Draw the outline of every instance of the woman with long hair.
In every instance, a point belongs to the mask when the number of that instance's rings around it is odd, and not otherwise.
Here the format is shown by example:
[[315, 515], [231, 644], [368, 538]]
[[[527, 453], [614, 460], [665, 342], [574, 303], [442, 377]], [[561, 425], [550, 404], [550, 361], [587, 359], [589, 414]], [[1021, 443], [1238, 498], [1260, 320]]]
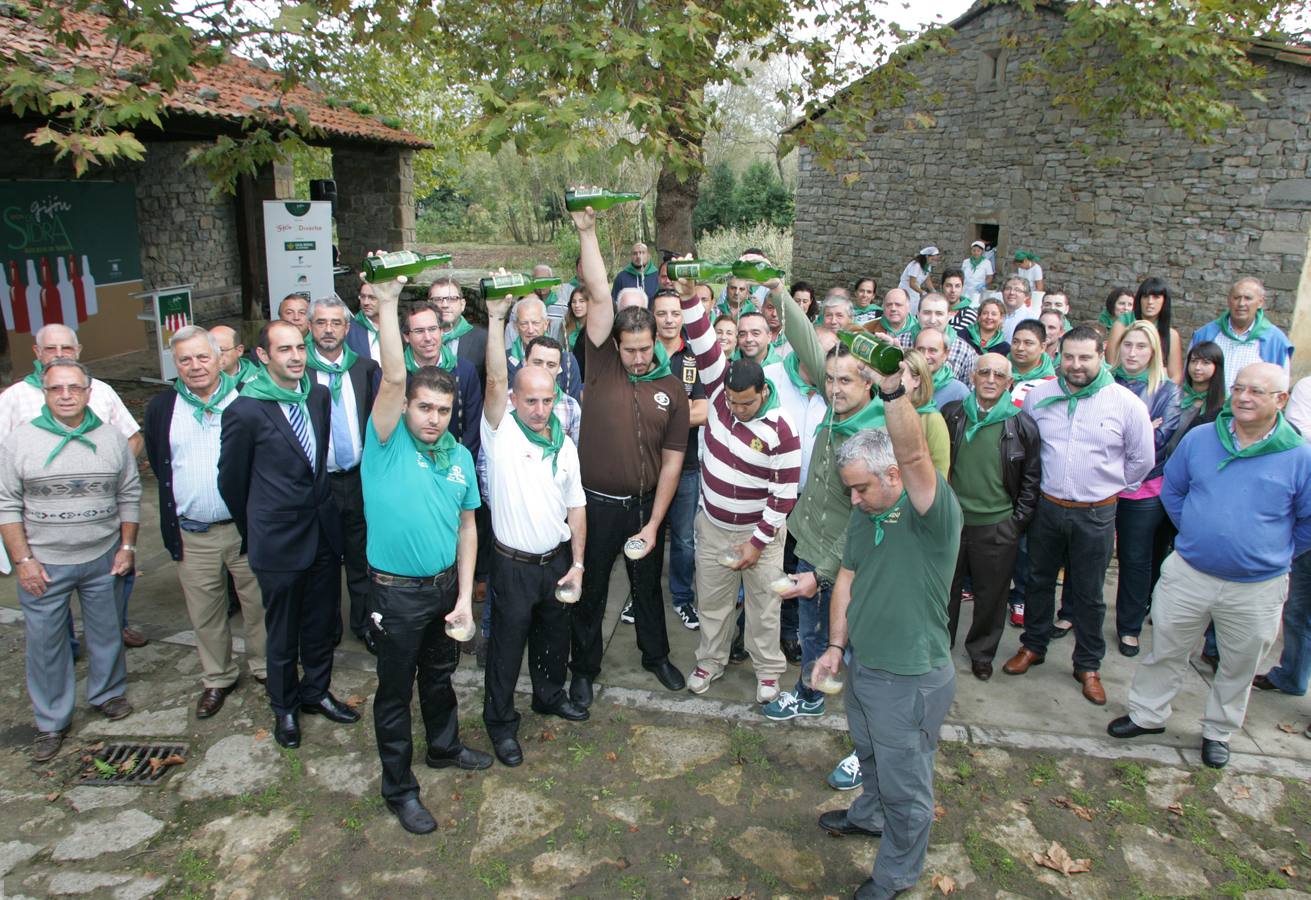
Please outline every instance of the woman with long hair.
[[1105, 330], [1108, 335], [1118, 319], [1125, 314], [1132, 314], [1135, 302], [1135, 293], [1132, 289], [1122, 286], [1114, 286], [1109, 292], [1104, 303], [1104, 310], [1100, 313], [1097, 321]]
[[990, 297], [983, 299], [978, 308], [976, 321], [962, 329], [957, 329], [957, 334], [980, 354], [993, 352], [1003, 355], [1009, 355], [1010, 345], [1005, 339], [1003, 324], [1006, 314], [1004, 303], [998, 298]]
[[[1183, 380], [1183, 357], [1182, 342], [1178, 331], [1171, 326], [1172, 304], [1170, 287], [1163, 279], [1151, 277], [1144, 280], [1135, 293], [1133, 315], [1134, 321], [1147, 321], [1156, 327], [1162, 352], [1163, 366], [1169, 378], [1179, 385]], [[1122, 320], [1112, 325], [1107, 342], [1107, 362], [1114, 365], [1118, 358], [1119, 343], [1127, 326]]]
[[584, 376], [585, 354], [585, 345], [579, 346], [578, 339], [580, 334], [585, 334], [588, 305], [588, 297], [585, 287], [578, 285], [571, 293], [561, 328], [561, 342], [574, 356], [577, 363], [578, 377], [581, 383]]
[[1138, 489], [1120, 493], [1116, 513], [1116, 542], [1119, 571], [1116, 605], [1116, 623], [1120, 654], [1129, 657], [1138, 655], [1140, 633], [1150, 605], [1151, 592], [1159, 575], [1161, 559], [1156, 558], [1158, 535], [1167, 516], [1160, 496], [1168, 454], [1164, 452], [1179, 425], [1180, 414], [1178, 386], [1166, 376], [1158, 330], [1154, 323], [1139, 319], [1121, 334], [1119, 363], [1111, 370], [1116, 382], [1130, 390], [1146, 405], [1153, 425], [1156, 463]]
[[945, 422], [933, 400], [934, 388], [932, 371], [927, 359], [919, 350], [907, 350], [903, 357], [910, 371], [903, 381], [907, 394], [920, 416], [921, 425], [934, 467], [947, 479], [949, 474], [951, 452], [950, 435]]

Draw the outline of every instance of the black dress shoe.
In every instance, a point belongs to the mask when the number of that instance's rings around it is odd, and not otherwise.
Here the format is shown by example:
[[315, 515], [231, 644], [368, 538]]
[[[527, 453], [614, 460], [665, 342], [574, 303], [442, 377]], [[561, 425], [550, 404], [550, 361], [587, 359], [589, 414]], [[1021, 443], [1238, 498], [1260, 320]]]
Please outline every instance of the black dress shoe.
[[1219, 657], [1210, 655], [1204, 653], [1200, 655], [1200, 659], [1214, 672], [1218, 672]]
[[1069, 627], [1063, 628], [1053, 625], [1049, 633], [1049, 640], [1057, 640], [1069, 636], [1073, 630], [1073, 624]]
[[781, 650], [789, 664], [799, 664], [802, 658], [802, 650], [799, 640], [793, 639], [783, 639], [780, 643]]
[[1267, 674], [1257, 674], [1252, 681], [1252, 686], [1260, 690], [1265, 691], [1278, 690], [1277, 685], [1269, 679]]
[[681, 691], [685, 689], [686, 683], [683, 674], [666, 659], [654, 666], [646, 667], [648, 671], [652, 672], [660, 683], [669, 691]]
[[569, 691], [569, 698], [575, 705], [585, 709], [591, 706], [594, 698], [592, 679], [587, 676], [575, 674], [571, 681]]
[[301, 735], [296, 716], [293, 712], [284, 714], [275, 714], [275, 721], [274, 736], [278, 745], [285, 748], [297, 748], [300, 744]]
[[523, 757], [522, 750], [518, 741], [511, 737], [494, 742], [493, 747], [496, 758], [504, 765], [508, 767], [517, 767], [523, 763]]
[[1123, 739], [1132, 738], [1144, 735], [1161, 734], [1165, 732], [1165, 727], [1146, 728], [1137, 725], [1127, 714], [1110, 722], [1107, 727], [1107, 732], [1110, 736]]
[[196, 707], [196, 715], [198, 719], [208, 718], [213, 716], [220, 711], [227, 696], [237, 687], [237, 681], [232, 684], [227, 686], [214, 688], [205, 688], [199, 698]]
[[425, 757], [425, 764], [432, 768], [443, 768], [454, 767], [465, 770], [479, 770], [489, 768], [492, 764], [492, 756], [484, 752], [475, 750], [463, 745], [455, 755], [434, 755], [430, 750]]
[[360, 718], [360, 714], [335, 698], [327, 692], [319, 702], [311, 704], [302, 704], [301, 708], [302, 712], [321, 715], [333, 722], [344, 724], [351, 724], [357, 722]]
[[531, 707], [534, 712], [543, 715], [553, 715], [569, 721], [586, 721], [590, 716], [589, 710], [576, 704], [567, 698], [563, 698], [555, 704], [551, 706], [539, 704], [534, 700]]
[[972, 675], [982, 681], [987, 681], [993, 676], [993, 666], [991, 662], [979, 661], [972, 661], [971, 666]]
[[376, 656], [378, 652], [377, 647], [377, 640], [372, 630], [365, 632], [361, 639], [369, 653]]
[[431, 814], [416, 796], [411, 796], [398, 801], [387, 800], [387, 806], [396, 816], [405, 830], [414, 834], [426, 834], [436, 830], [437, 824]]
[[1121, 655], [1127, 657], [1136, 657], [1141, 649], [1139, 644], [1129, 644], [1121, 637], [1118, 642], [1118, 650]]
[[819, 824], [822, 829], [835, 836], [856, 835], [875, 837], [881, 837], [883, 831], [867, 829], [850, 822], [848, 818], [848, 810], [833, 810], [823, 813], [819, 818]]
[[1229, 745], [1225, 742], [1203, 738], [1202, 740], [1201, 757], [1204, 764], [1209, 767], [1218, 769], [1226, 766], [1230, 757]]

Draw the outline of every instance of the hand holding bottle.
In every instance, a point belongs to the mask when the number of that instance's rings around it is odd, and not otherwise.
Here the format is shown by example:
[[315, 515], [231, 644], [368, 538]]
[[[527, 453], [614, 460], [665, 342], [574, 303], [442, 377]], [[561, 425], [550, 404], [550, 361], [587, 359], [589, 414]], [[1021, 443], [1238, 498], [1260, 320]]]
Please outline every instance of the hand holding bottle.
[[[362, 282], [372, 284], [375, 296], [380, 304], [386, 302], [397, 303], [405, 285], [409, 282], [409, 277], [403, 274], [394, 278], [375, 282], [371, 282], [366, 271], [362, 271], [359, 276]], [[379, 258], [387, 256], [387, 251], [379, 249], [367, 255], [366, 260]]]
[[[589, 205], [579, 210], [570, 210], [569, 213], [576, 227], [579, 232], [585, 232], [594, 231], [596, 226], [596, 210]], [[586, 188], [575, 188], [576, 191], [591, 190], [598, 190], [594, 186]]]

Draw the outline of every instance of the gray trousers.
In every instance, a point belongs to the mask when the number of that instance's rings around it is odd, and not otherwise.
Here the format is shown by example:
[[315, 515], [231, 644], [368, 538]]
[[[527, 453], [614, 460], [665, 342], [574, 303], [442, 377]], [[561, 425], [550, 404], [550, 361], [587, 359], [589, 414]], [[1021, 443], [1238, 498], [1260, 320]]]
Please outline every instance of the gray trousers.
[[861, 827], [884, 832], [871, 874], [877, 895], [889, 897], [916, 884], [924, 866], [934, 814], [933, 777], [939, 730], [953, 702], [956, 687], [954, 666], [949, 664], [919, 676], [903, 676], [861, 666], [852, 654], [845, 699], [848, 724], [863, 774], [863, 791], [848, 810], [848, 820]]
[[97, 706], [125, 693], [127, 675], [115, 583], [117, 577], [109, 574], [118, 542], [113, 548], [97, 560], [77, 565], [43, 565], [51, 580], [45, 593], [36, 598], [18, 586], [18, 594], [26, 625], [26, 677], [39, 732], [60, 732], [69, 726], [74, 711], [76, 678], [69, 636], [71, 625], [70, 596], [75, 589], [79, 595], [89, 667], [87, 682], [87, 701]]

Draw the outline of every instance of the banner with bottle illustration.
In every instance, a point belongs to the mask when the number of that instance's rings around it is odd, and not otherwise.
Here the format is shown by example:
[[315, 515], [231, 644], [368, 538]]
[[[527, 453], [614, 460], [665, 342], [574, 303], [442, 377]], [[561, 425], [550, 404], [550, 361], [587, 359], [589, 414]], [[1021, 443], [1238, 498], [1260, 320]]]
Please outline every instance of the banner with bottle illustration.
[[178, 376], [169, 342], [175, 333], [194, 322], [192, 310], [191, 285], [181, 285], [157, 289], [141, 296], [150, 300], [152, 310], [149, 316], [155, 323], [156, 340], [162, 379], [167, 383]]
[[327, 201], [279, 201], [263, 202], [264, 225], [270, 316], [277, 319], [282, 299], [292, 294], [301, 294], [308, 300], [331, 295], [334, 291], [332, 248], [332, 204]]
[[133, 296], [142, 287], [135, 191], [131, 184], [97, 181], [0, 181], [0, 269], [4, 273], [0, 301], [14, 372], [23, 372], [32, 364], [32, 336], [46, 324], [64, 324], [77, 331], [83, 348], [82, 360], [93, 360], [140, 349], [145, 335], [135, 315], [140, 306]]

